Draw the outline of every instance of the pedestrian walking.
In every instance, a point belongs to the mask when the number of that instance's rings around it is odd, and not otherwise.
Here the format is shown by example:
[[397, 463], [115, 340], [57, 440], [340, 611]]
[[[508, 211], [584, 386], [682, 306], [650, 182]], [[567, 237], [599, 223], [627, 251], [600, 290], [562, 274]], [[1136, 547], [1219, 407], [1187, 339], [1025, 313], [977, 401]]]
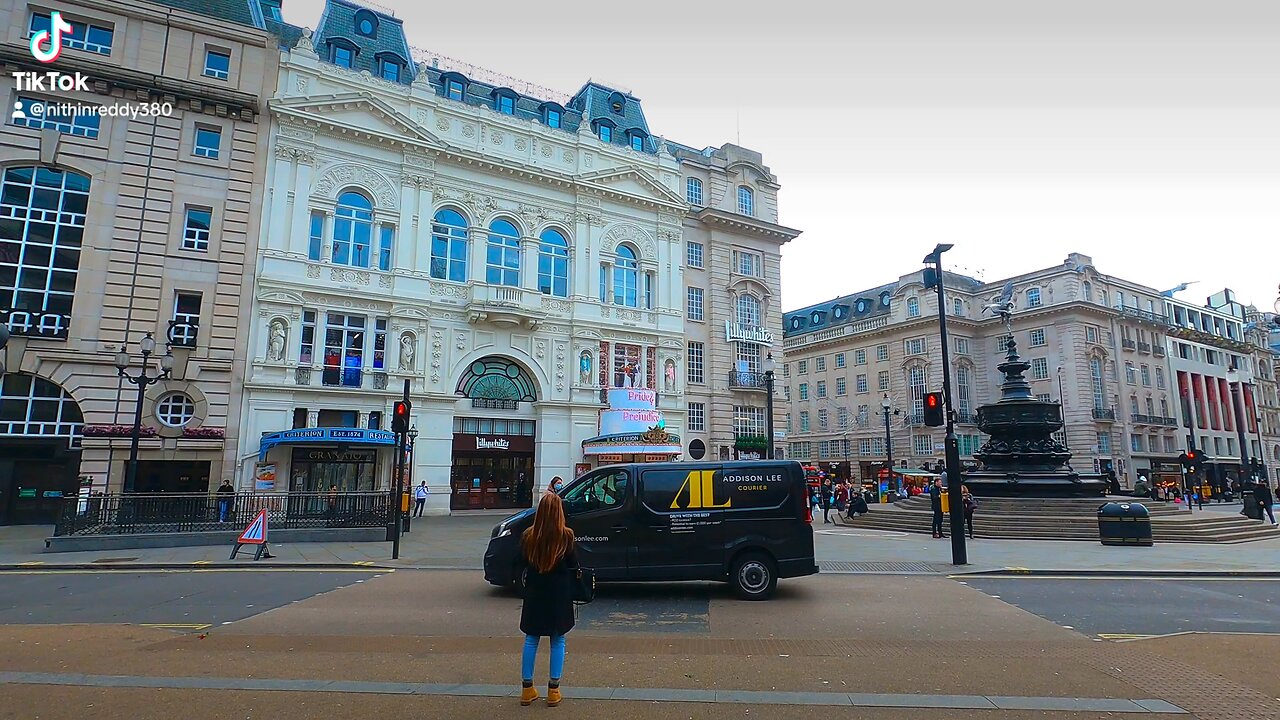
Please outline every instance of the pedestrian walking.
[[561, 498], [553, 493], [544, 493], [537, 507], [533, 524], [521, 537], [524, 597], [519, 628], [526, 635], [523, 647], [521, 670], [522, 686], [520, 704], [527, 707], [540, 697], [533, 685], [534, 666], [541, 637], [550, 637], [550, 664], [547, 705], [553, 707], [561, 703], [560, 681], [562, 677], [565, 658], [565, 635], [574, 627], [573, 584], [578, 566], [573, 531], [567, 527]]
[[831, 508], [832, 490], [832, 486], [830, 480], [824, 480], [820, 492], [820, 501], [823, 512], [824, 524], [830, 524], [829, 512]]
[[849, 486], [842, 478], [836, 485], [835, 505], [838, 515], [847, 511], [849, 500]]
[[934, 538], [944, 538], [943, 527], [942, 493], [943, 493], [942, 484], [940, 479], [935, 479], [929, 488], [930, 501], [932, 512], [932, 530]]
[[554, 494], [559, 494], [563, 488], [563, 479], [559, 476], [554, 476], [549, 484], [548, 491]]
[[971, 493], [966, 484], [962, 488], [963, 512], [968, 535], [970, 539], [974, 539], [973, 516], [978, 506], [978, 501]]
[[1269, 480], [1263, 479], [1257, 482], [1253, 489], [1253, 493], [1261, 512], [1265, 512], [1273, 526], [1278, 525], [1273, 510], [1274, 496]]
[[422, 481], [419, 486], [415, 489], [415, 504], [414, 517], [421, 517], [423, 512], [428, 495], [428, 489], [425, 481]]
[[219, 522], [226, 522], [230, 514], [234, 498], [234, 489], [229, 480], [224, 479], [216, 492], [218, 498], [217, 502], [219, 514]]

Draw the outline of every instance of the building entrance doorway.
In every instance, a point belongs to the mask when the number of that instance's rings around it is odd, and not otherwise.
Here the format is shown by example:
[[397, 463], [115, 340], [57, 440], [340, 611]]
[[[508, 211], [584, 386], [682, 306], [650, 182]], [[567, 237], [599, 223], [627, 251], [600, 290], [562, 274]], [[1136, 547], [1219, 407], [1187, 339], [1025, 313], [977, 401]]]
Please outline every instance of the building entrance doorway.
[[450, 509], [456, 510], [503, 509], [529, 508], [533, 501], [535, 454], [535, 422], [530, 420], [496, 420], [465, 418], [455, 418], [451, 475], [451, 490]]
[[54, 524], [65, 498], [75, 497], [79, 490], [78, 472], [80, 463], [80, 450], [67, 450], [65, 440], [50, 440], [14, 441], [0, 440], [0, 525], [17, 524]]

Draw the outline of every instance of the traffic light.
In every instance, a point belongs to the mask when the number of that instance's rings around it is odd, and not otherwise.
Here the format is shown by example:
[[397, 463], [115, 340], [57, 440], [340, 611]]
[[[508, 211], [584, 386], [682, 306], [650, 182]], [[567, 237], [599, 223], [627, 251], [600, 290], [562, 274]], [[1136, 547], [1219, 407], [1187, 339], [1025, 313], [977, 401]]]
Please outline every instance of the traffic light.
[[936, 427], [944, 425], [942, 394], [938, 392], [929, 392], [924, 397], [924, 425]]
[[392, 422], [392, 431], [399, 434], [407, 433], [410, 425], [409, 419], [411, 406], [410, 402], [406, 401], [398, 401], [394, 403]]
[[1198, 451], [1191, 449], [1179, 456], [1181, 461], [1188, 474], [1195, 474], [1200, 468], [1202, 460]]

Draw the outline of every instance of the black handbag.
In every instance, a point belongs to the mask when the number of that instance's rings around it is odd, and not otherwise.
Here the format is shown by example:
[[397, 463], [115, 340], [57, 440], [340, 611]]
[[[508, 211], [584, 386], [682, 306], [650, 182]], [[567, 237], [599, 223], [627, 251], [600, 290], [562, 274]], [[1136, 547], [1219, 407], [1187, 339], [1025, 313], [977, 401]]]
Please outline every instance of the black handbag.
[[572, 601], [579, 604], [586, 604], [591, 602], [594, 598], [596, 587], [596, 578], [594, 570], [587, 568], [579, 568], [575, 571], [572, 589]]

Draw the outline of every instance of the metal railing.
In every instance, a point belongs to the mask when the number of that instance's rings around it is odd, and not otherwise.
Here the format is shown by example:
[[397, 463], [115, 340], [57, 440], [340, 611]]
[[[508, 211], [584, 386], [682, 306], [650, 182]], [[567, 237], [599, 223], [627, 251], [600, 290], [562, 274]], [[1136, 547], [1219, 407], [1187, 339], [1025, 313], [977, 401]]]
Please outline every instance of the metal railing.
[[1121, 343], [1123, 348], [1129, 350], [1137, 350], [1137, 345], [1136, 341], [1128, 339], [1122, 339]]
[[1140, 342], [1137, 345], [1138, 352], [1143, 353], [1148, 353], [1148, 354], [1152, 352], [1152, 345], [1148, 343]]
[[1135, 424], [1139, 424], [1160, 425], [1174, 427], [1178, 425], [1177, 419], [1171, 417], [1140, 414], [1131, 414], [1131, 421]]
[[267, 509], [269, 528], [276, 529], [381, 527], [389, 523], [389, 492], [294, 492], [290, 493], [238, 493], [221, 495], [214, 493], [181, 493], [90, 495], [65, 499], [56, 522], [54, 536], [232, 531], [245, 528], [261, 510]]
[[764, 372], [748, 372], [730, 371], [728, 375], [730, 388], [735, 388], [766, 389], [767, 384]]
[[1114, 409], [1095, 407], [1092, 411], [1092, 417], [1096, 420], [1105, 420], [1116, 421], [1116, 412]]
[[1169, 325], [1169, 319], [1167, 315], [1137, 309], [1130, 307], [1120, 307], [1116, 309], [1122, 314], [1149, 322], [1161, 325]]
[[977, 422], [976, 418], [976, 414], [970, 411], [962, 410], [956, 411], [956, 422], [963, 424], [974, 424]]
[[1152, 352], [1155, 357], [1166, 357], [1166, 350], [1161, 344], [1157, 344], [1153, 346]]

